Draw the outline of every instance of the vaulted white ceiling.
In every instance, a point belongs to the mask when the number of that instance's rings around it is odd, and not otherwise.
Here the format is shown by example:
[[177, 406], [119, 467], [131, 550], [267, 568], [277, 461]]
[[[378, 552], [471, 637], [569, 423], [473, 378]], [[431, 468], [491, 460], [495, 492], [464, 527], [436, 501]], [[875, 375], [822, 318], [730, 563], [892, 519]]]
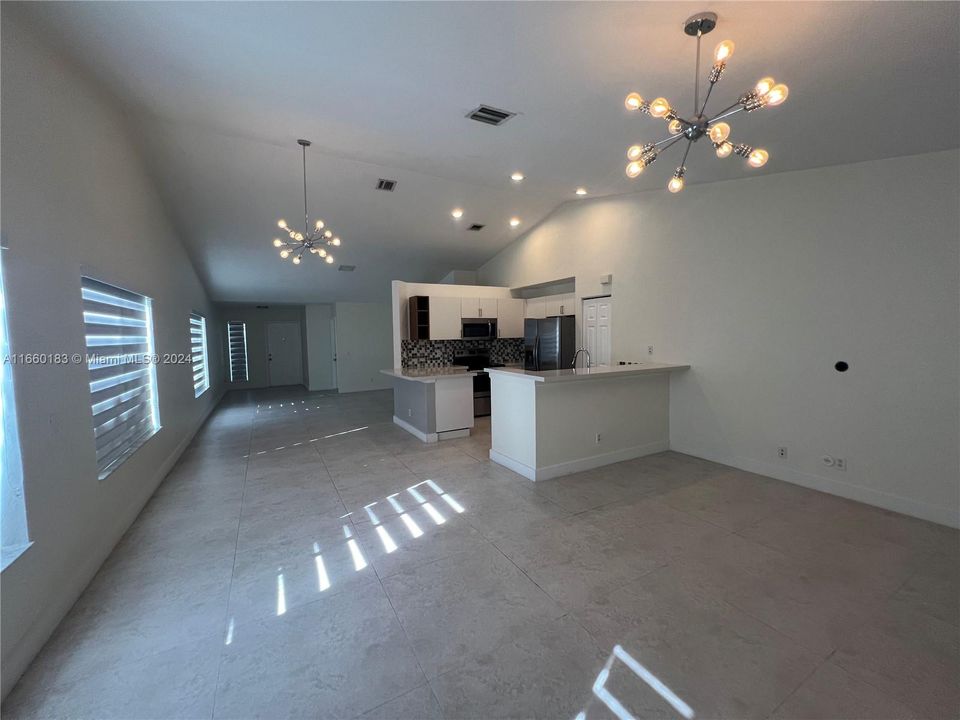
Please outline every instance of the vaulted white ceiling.
[[[734, 117], [732, 139], [767, 148], [772, 158], [762, 170], [748, 170], [735, 157], [718, 161], [705, 139], [693, 147], [687, 165], [690, 184], [958, 147], [958, 5], [954, 3], [501, 3], [497, 2], [321, 3], [34, 3], [27, 9], [44, 33], [88, 70], [128, 109], [146, 149], [147, 162], [215, 300], [226, 301], [311, 302], [387, 299], [390, 280], [434, 281], [451, 269], [474, 269], [564, 201], [576, 201], [572, 191], [581, 184], [594, 196], [664, 187], [681, 154], [677, 146], [634, 182], [624, 177], [625, 147], [665, 136], [664, 122], [624, 111], [622, 98], [632, 89], [649, 98], [662, 94], [683, 111], [693, 104], [694, 40], [681, 33], [686, 16], [706, 8], [719, 13], [719, 27], [704, 40], [705, 64], [716, 42], [732, 38], [737, 49], [709, 107], [719, 110], [769, 73], [791, 86], [784, 106]], [[336, 261], [358, 266], [352, 274], [307, 259], [299, 268], [280, 261], [270, 243], [277, 218], [302, 219], [299, 136], [315, 142], [307, 154], [311, 216], [324, 218], [345, 239]], [[480, 102], [519, 113], [502, 127], [488, 127], [463, 117]], [[378, 177], [399, 181], [393, 194], [374, 190]], [[528, 176], [519, 186], [508, 179], [514, 169]], [[466, 211], [459, 224], [449, 216], [455, 205]], [[487, 224], [479, 234], [464, 231], [471, 222]], [[507, 226], [512, 214], [524, 219], [517, 231]]]

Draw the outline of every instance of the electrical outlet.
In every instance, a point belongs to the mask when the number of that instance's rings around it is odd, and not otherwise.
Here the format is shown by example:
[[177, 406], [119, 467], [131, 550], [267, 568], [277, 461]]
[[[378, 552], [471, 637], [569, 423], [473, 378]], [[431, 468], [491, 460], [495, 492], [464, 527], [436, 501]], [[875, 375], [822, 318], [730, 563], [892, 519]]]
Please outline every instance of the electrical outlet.
[[845, 458], [837, 457], [839, 458], [835, 458], [834, 467], [838, 470], [845, 471], [847, 466], [846, 467], [846, 462]]
[[785, 447], [778, 447], [777, 452], [779, 458], [787, 458], [787, 448]]
[[595, 443], [598, 444], [600, 443], [601, 439], [601, 435], [600, 433], [596, 433], [595, 439]]
[[654, 351], [654, 347], [653, 345], [649, 345], [647, 349], [648, 355], [653, 355]]
[[825, 455], [820, 459], [824, 466], [829, 467], [834, 467], [836, 463], [835, 459], [829, 455]]
[[412, 417], [412, 409], [408, 408], [408, 417]]

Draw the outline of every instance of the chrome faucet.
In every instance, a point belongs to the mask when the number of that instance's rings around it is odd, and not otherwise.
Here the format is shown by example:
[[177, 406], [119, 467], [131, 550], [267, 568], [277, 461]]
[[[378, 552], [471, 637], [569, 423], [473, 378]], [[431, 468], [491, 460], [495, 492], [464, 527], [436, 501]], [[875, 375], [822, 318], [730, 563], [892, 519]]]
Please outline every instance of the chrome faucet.
[[591, 357], [589, 351], [586, 347], [580, 347], [575, 353], [571, 367], [576, 368], [577, 360], [580, 353], [586, 353], [586, 367], [588, 370], [591, 366]]

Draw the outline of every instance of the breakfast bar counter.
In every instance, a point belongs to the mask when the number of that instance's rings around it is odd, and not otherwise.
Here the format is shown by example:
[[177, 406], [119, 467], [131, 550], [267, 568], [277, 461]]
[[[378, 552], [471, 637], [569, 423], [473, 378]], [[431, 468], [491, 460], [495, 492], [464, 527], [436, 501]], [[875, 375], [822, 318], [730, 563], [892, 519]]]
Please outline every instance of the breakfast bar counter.
[[382, 374], [389, 376], [393, 379], [394, 397], [394, 423], [424, 442], [429, 443], [444, 439], [470, 436], [470, 429], [474, 426], [473, 403], [473, 378], [477, 373], [463, 366], [456, 365], [430, 368], [394, 368], [381, 370]]
[[541, 371], [529, 371], [518, 368], [487, 368], [491, 382], [491, 459], [534, 481], [557, 477], [669, 449], [669, 393], [671, 373], [688, 370], [689, 365], [652, 363]]

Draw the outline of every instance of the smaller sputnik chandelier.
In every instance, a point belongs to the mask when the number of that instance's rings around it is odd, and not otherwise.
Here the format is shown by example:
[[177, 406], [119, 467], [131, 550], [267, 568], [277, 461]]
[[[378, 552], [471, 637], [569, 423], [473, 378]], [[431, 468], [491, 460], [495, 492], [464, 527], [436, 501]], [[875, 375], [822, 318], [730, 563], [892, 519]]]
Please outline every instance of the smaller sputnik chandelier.
[[334, 258], [326, 248], [330, 246], [341, 246], [341, 239], [326, 227], [323, 220], [318, 219], [312, 228], [310, 224], [307, 203], [305, 151], [311, 144], [309, 140], [299, 139], [298, 144], [302, 147], [303, 161], [304, 232], [300, 232], [290, 227], [283, 218], [278, 221], [278, 226], [288, 234], [289, 240], [285, 241], [278, 238], [273, 239], [273, 246], [280, 249], [280, 256], [284, 259], [291, 257], [294, 264], [299, 265], [304, 254], [308, 252], [315, 254], [324, 259], [327, 264], [333, 264]]
[[734, 50], [734, 42], [726, 40], [718, 44], [714, 52], [714, 63], [708, 77], [709, 85], [702, 105], [700, 101], [700, 45], [702, 36], [712, 31], [716, 27], [717, 15], [711, 12], [703, 12], [690, 17], [684, 24], [684, 33], [697, 38], [694, 113], [689, 119], [683, 117], [661, 96], [648, 103], [637, 92], [631, 92], [625, 99], [625, 108], [663, 119], [668, 123], [669, 136], [657, 142], [630, 146], [627, 151], [626, 175], [635, 179], [648, 166], [655, 162], [662, 151], [683, 140], [687, 141], [683, 156], [667, 186], [671, 193], [680, 192], [685, 186], [686, 162], [691, 146], [704, 136], [708, 136], [719, 159], [735, 154], [743, 158], [750, 167], [758, 168], [766, 164], [770, 154], [764, 149], [753, 147], [744, 143], [733, 144], [730, 139], [730, 127], [724, 120], [740, 112], [752, 112], [784, 103], [788, 95], [788, 87], [770, 77], [763, 77], [754, 88], [743, 93], [736, 102], [711, 117], [705, 114], [707, 104], [715, 84], [719, 81]]

